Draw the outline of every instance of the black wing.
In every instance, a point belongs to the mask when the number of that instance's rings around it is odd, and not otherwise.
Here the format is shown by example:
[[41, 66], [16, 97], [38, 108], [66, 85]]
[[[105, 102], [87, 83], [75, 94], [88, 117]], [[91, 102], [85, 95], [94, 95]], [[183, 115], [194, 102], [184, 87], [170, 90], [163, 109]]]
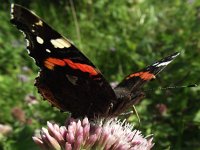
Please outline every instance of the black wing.
[[133, 73], [129, 75], [120, 83], [117, 86], [114, 90], [118, 100], [117, 99], [118, 102], [115, 106], [113, 110], [115, 114], [124, 112], [127, 108], [133, 105], [142, 99], [144, 96], [143, 92], [140, 90], [143, 85], [152, 79], [156, 77], [156, 75], [160, 72], [170, 63], [180, 54], [177, 52], [164, 58], [141, 70], [141, 71]]
[[147, 82], [154, 78], [160, 72], [170, 63], [180, 54], [177, 52], [175, 53], [170, 55], [160, 60], [145, 68], [138, 72], [133, 73], [129, 75], [120, 83], [119, 84], [115, 89], [123, 87], [126, 88], [132, 92], [133, 92], [139, 88]]
[[36, 84], [35, 84], [42, 96], [55, 106], [64, 111], [70, 111], [74, 117], [84, 117], [105, 116], [109, 112], [111, 107], [116, 101], [116, 96], [113, 90], [97, 68], [91, 63], [89, 59], [84, 56], [78, 49], [63, 36], [53, 29], [40, 18], [32, 12], [25, 8], [19, 5], [12, 4], [11, 11], [11, 23], [17, 26], [18, 29], [25, 33], [25, 37], [27, 41], [27, 48], [30, 52], [29, 55], [35, 59], [37, 66], [39, 66], [41, 70], [39, 75], [36, 80]]

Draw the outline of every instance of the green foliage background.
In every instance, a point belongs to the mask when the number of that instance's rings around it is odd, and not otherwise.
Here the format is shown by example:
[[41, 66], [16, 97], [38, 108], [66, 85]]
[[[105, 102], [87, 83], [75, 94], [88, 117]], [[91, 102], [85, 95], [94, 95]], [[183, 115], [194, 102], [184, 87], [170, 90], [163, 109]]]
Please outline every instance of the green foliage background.
[[[40, 16], [48, 23], [65, 36], [73, 41], [92, 61], [102, 72], [110, 82], [118, 81], [122, 80], [125, 75], [138, 70], [155, 61], [169, 54], [179, 51], [182, 54], [160, 74], [155, 81], [149, 83], [144, 89], [156, 88], [156, 89], [146, 93], [146, 98], [136, 107], [142, 123], [140, 127], [134, 115], [129, 118], [129, 121], [134, 123], [145, 134], [154, 134], [154, 140], [155, 144], [154, 149], [159, 150], [167, 149], [184, 150], [200, 150], [200, 99], [199, 97], [200, 87], [168, 90], [160, 90], [156, 87], [164, 87], [178, 85], [187, 85], [193, 83], [199, 83], [200, 77], [200, 1], [196, 0], [168, 0], [164, 1], [160, 0], [124, 0], [115, 1], [103, 0], [99, 1], [87, 0], [78, 1], [74, 0], [72, 5], [69, 0], [34, 0], [17, 0], [12, 2], [14, 2], [30, 8]], [[25, 50], [25, 41], [23, 35], [14, 27], [9, 22], [10, 3], [7, 1], [2, 1], [0, 7], [0, 123], [12, 125], [13, 131], [7, 136], [0, 135], [0, 149], [10, 150], [29, 149], [37, 149], [31, 138], [35, 130], [46, 125], [46, 120], [52, 120], [64, 124], [67, 114], [60, 113], [57, 109], [52, 108], [47, 102], [41, 100], [41, 96], [37, 93], [37, 89], [33, 85], [38, 69]], [[14, 108], [19, 108], [23, 110], [28, 121], [22, 122], [12, 114]], [[34, 105], [28, 105], [24, 100], [28, 94], [35, 96], [39, 103]], [[166, 112], [161, 114], [158, 109], [158, 104], [164, 104]], [[25, 81], [21, 78], [25, 76]]]

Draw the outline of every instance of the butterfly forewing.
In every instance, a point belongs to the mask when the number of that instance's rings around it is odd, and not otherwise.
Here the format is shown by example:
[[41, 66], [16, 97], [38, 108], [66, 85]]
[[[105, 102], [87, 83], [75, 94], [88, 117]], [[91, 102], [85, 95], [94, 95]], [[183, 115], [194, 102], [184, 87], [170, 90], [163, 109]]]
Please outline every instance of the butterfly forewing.
[[123, 112], [128, 108], [131, 106], [136, 104], [143, 99], [144, 95], [144, 94], [141, 89], [142, 86], [149, 81], [157, 77], [155, 76], [160, 72], [169, 64], [180, 54], [176, 52], [177, 53], [175, 53], [164, 58], [148, 66], [140, 71], [133, 73], [129, 75], [120, 83], [117, 86], [114, 90], [117, 97], [119, 103], [115, 105], [115, 111], [118, 112]]
[[70, 111], [74, 117], [79, 117], [87, 115], [88, 117], [101, 116], [107, 115], [111, 105], [116, 101], [116, 97], [114, 92], [107, 81], [104, 78], [98, 69], [71, 43], [66, 38], [62, 36], [48, 25], [41, 19], [36, 15], [27, 9], [19, 5], [14, 4], [16, 5], [12, 5], [11, 12], [11, 23], [15, 24], [19, 30], [24, 32], [28, 43], [27, 47], [29, 51], [31, 56], [35, 59], [36, 63], [41, 69], [39, 77], [37, 77], [36, 81], [36, 85], [39, 91], [45, 99], [49, 101], [55, 106], [64, 111]]

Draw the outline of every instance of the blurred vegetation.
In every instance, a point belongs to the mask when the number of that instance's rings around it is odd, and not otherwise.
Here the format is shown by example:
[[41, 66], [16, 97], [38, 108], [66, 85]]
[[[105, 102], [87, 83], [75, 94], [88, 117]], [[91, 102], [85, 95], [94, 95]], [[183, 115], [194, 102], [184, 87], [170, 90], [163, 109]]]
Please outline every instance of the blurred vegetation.
[[[144, 89], [156, 88], [146, 93], [146, 98], [136, 107], [141, 119], [142, 124], [139, 128], [146, 134], [154, 134], [154, 140], [155, 144], [154, 149], [159, 150], [167, 149], [180, 150], [200, 150], [200, 98], [198, 97], [200, 92], [200, 87], [168, 90], [159, 90], [158, 87], [165, 87], [177, 85], [187, 85], [193, 83], [199, 83], [200, 77], [200, 1], [196, 0], [169, 0], [165, 1], [157, 0], [137, 0], [115, 1], [103, 0], [99, 1], [85, 0], [80, 1], [76, 0], [70, 2], [70, 0], [48, 0], [44, 1], [34, 0], [17, 0], [12, 2], [15, 2], [29, 8], [35, 12], [58, 31], [71, 40], [82, 50], [103, 73], [110, 82], [119, 81], [126, 75], [130, 73], [138, 70], [155, 61], [169, 54], [180, 51], [181, 55], [161, 73], [155, 81], [149, 83]], [[56, 109], [52, 108], [47, 102], [41, 100], [41, 96], [37, 93], [37, 89], [33, 85], [38, 69], [25, 50], [25, 41], [23, 35], [14, 27], [9, 23], [10, 15], [10, 2], [2, 1], [0, 7], [0, 104], [0, 124], [9, 125], [14, 129], [5, 135], [0, 135], [0, 150], [37, 149], [31, 138], [36, 129], [40, 128], [45, 125], [47, 120], [52, 120], [63, 124], [67, 114], [61, 113]], [[138, 127], [137, 118], [133, 115], [128, 119]]]

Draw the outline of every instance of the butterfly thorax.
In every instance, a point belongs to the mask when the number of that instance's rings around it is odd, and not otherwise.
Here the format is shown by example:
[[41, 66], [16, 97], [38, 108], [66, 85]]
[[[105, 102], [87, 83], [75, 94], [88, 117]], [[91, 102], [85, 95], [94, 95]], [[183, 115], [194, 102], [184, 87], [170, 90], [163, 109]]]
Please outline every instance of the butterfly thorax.
[[134, 92], [129, 92], [131, 91], [126, 88], [123, 87], [119, 88], [114, 89], [117, 99], [117, 103], [113, 106], [112, 112], [114, 115], [118, 115], [126, 111], [127, 109], [136, 104], [144, 98], [144, 93], [140, 90], [138, 90]]

